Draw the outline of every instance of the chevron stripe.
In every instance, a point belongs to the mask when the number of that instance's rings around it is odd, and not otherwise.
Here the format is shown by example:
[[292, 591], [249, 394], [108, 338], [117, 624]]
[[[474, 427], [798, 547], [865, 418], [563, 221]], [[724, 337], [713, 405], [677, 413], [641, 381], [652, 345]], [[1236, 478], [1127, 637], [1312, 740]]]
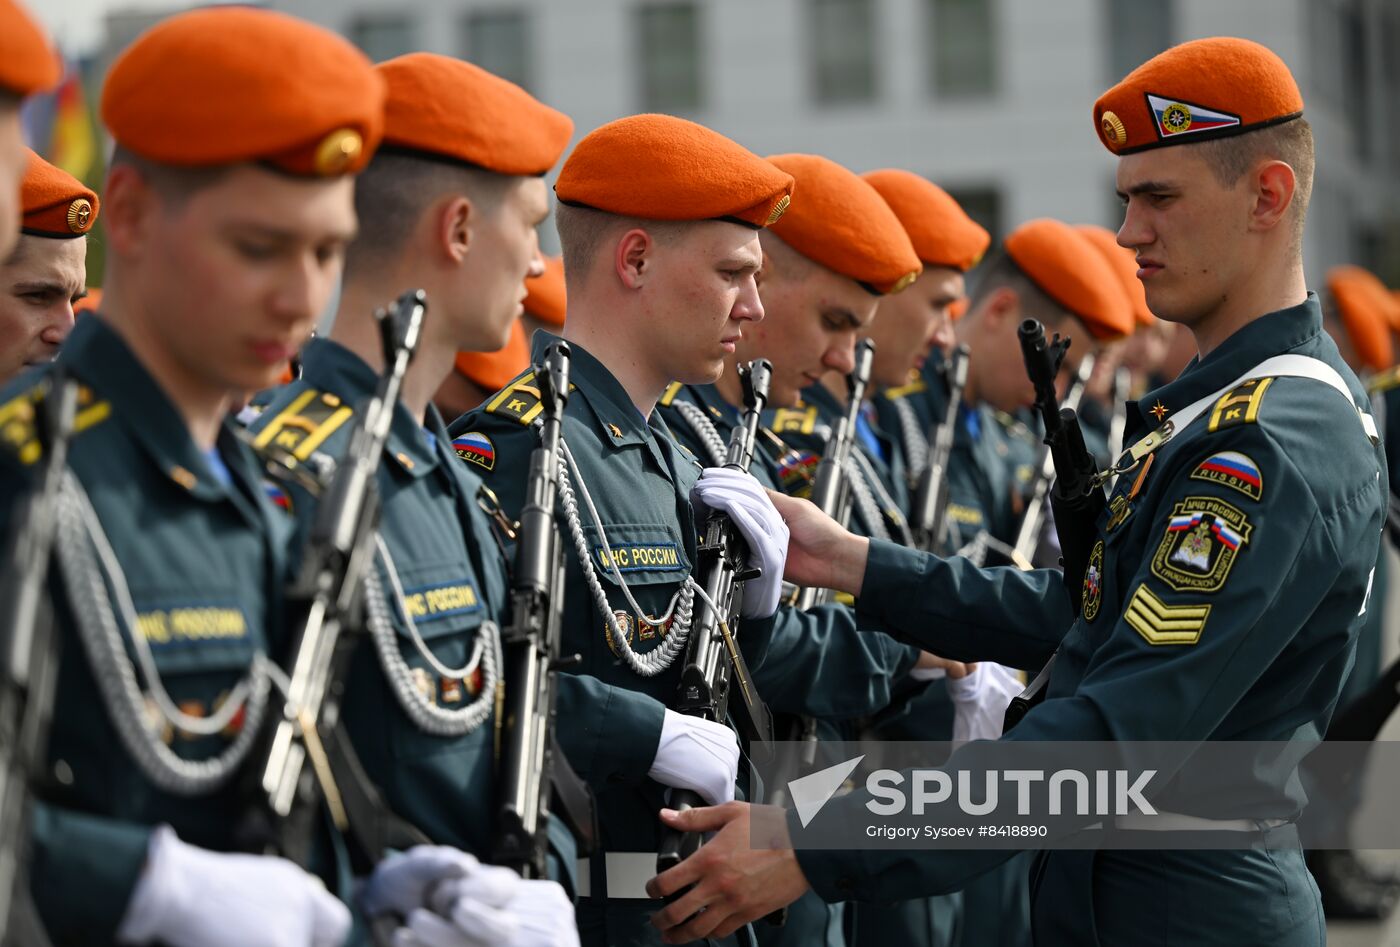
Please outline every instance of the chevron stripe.
[[1123, 618], [1151, 645], [1194, 644], [1198, 641], [1212, 607], [1211, 605], [1167, 605], [1144, 584], [1139, 586], [1131, 598]]

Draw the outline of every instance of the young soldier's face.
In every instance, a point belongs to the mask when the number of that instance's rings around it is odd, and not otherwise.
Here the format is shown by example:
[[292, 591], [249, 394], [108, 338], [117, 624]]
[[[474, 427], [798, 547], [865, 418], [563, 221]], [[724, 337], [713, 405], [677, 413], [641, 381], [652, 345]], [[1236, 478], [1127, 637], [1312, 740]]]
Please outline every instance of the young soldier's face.
[[456, 342], [458, 349], [472, 351], [496, 351], [506, 344], [513, 321], [522, 314], [526, 278], [543, 273], [543, 260], [540, 254], [537, 229], [548, 215], [548, 190], [543, 178], [521, 177], [513, 180], [498, 203], [471, 225], [471, 240], [462, 274], [463, 295], [474, 309]]
[[140, 317], [157, 337], [150, 343], [165, 364], [161, 368], [179, 374], [186, 384], [213, 391], [257, 391], [278, 383], [287, 362], [307, 340], [340, 279], [345, 248], [355, 231], [352, 178], [317, 180], [293, 177], [248, 164], [229, 169], [212, 183], [178, 199], [146, 187], [138, 199], [148, 202], [142, 226], [135, 229], [127, 254], [139, 257], [143, 300], [150, 309]]
[[85, 263], [87, 238], [60, 239], [23, 235], [12, 254], [0, 266], [0, 382], [8, 380], [26, 367], [53, 360], [74, 323], [73, 305], [86, 293]]
[[954, 342], [950, 308], [964, 293], [964, 279], [961, 273], [951, 268], [929, 267], [904, 291], [880, 298], [877, 316], [866, 333], [876, 344], [872, 373], [875, 386], [894, 387], [907, 382], [911, 372], [921, 369], [934, 344], [947, 352]]
[[19, 101], [0, 91], [0, 259], [7, 258], [14, 247], [20, 232], [20, 198], [21, 184], [28, 160], [24, 146], [19, 113]]
[[754, 330], [750, 325], [766, 318], [755, 280], [763, 257], [757, 232], [741, 225], [719, 221], [708, 221], [683, 227], [674, 238], [657, 241], [654, 268], [647, 291], [658, 335], [655, 347], [658, 357], [669, 361], [670, 378], [689, 383], [712, 383], [721, 376], [726, 358], [733, 356], [740, 341]]
[[880, 301], [856, 282], [825, 267], [813, 264], [790, 273], [778, 271], [760, 280], [760, 291], [768, 318], [747, 335], [738, 352], [740, 361], [763, 357], [773, 362], [769, 404], [776, 407], [797, 405], [802, 389], [818, 382], [828, 370], [847, 374], [853, 369], [856, 338], [868, 330]]
[[1250, 258], [1247, 224], [1253, 191], [1242, 178], [1234, 189], [1222, 186], [1208, 164], [1187, 145], [1149, 150], [1118, 159], [1117, 190], [1125, 202], [1125, 219], [1118, 233], [1118, 243], [1135, 251], [1149, 309], [1161, 319], [1190, 326], [1217, 310], [1230, 294], [1231, 287], [1248, 280], [1254, 263]]

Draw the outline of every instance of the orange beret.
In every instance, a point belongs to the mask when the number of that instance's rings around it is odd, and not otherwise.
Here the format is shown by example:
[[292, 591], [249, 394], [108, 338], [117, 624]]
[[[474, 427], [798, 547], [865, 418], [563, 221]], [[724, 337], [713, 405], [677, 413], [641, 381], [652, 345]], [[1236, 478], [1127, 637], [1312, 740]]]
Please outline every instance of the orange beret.
[[356, 172], [368, 162], [382, 135], [384, 87], [368, 59], [347, 41], [325, 29], [281, 13], [244, 7], [223, 6], [199, 9], [169, 17], [146, 32], [120, 55], [107, 75], [100, 106], [103, 119], [116, 141], [142, 157], [173, 166], [202, 167], [266, 161], [294, 174], [327, 176]]
[[21, 231], [26, 234], [52, 238], [73, 238], [85, 235], [97, 220], [100, 203], [96, 194], [67, 172], [51, 164], [27, 148], [29, 160], [21, 185], [22, 217]]
[[922, 270], [922, 264], [899, 218], [874, 187], [837, 163], [817, 155], [787, 154], [768, 157], [773, 165], [792, 176], [801, 199], [770, 230], [804, 256], [879, 293], [897, 292], [911, 283]]
[[1326, 274], [1326, 285], [1336, 313], [1342, 323], [1357, 356], [1366, 367], [1375, 372], [1390, 368], [1395, 361], [1388, 317], [1391, 299], [1389, 293], [1381, 281], [1367, 270], [1356, 266], [1335, 266]]
[[517, 318], [512, 324], [510, 335], [505, 347], [498, 351], [489, 353], [473, 352], [458, 352], [454, 363], [457, 371], [488, 391], [497, 391], [526, 369], [530, 362], [530, 352], [523, 325]]
[[1009, 235], [1004, 244], [1007, 254], [1022, 272], [1054, 301], [1082, 320], [1095, 338], [1109, 340], [1127, 336], [1135, 326], [1133, 309], [1120, 280], [1103, 256], [1088, 240], [1068, 225], [1056, 220], [1042, 218], [1024, 224]]
[[566, 292], [563, 263], [560, 257], [545, 256], [545, 272], [540, 276], [527, 279], [525, 283], [527, 294], [523, 305], [526, 313], [543, 322], [556, 327], [562, 327], [565, 321], [566, 305]]
[[946, 191], [919, 175], [900, 169], [883, 169], [861, 175], [881, 196], [895, 213], [908, 234], [919, 257], [925, 265], [949, 267], [965, 272], [979, 263], [990, 243], [990, 234], [972, 219]]
[[520, 87], [477, 66], [455, 58], [418, 51], [383, 62], [375, 68], [386, 82], [384, 145], [446, 157], [506, 175], [540, 175], [550, 170], [562, 154], [574, 130], [571, 118], [543, 104]]
[[62, 64], [43, 32], [23, 7], [13, 0], [0, 0], [0, 88], [22, 97], [55, 86], [62, 77]]
[[969, 310], [971, 301], [969, 297], [965, 296], [950, 303], [947, 310], [951, 320], [956, 321], [962, 318]]
[[1400, 333], [1400, 290], [1391, 290], [1392, 305], [1388, 311], [1388, 317], [1392, 329]]
[[1110, 151], [1121, 155], [1157, 147], [1223, 137], [1275, 125], [1301, 116], [1304, 103], [1294, 78], [1282, 59], [1262, 45], [1239, 38], [1218, 37], [1190, 41], [1167, 50], [1141, 65], [1097, 100], [1093, 116], [1100, 139]]
[[793, 178], [721, 134], [690, 121], [668, 115], [642, 114], [615, 120], [596, 129], [580, 141], [562, 167], [554, 192], [562, 202], [619, 215], [666, 221], [730, 220], [762, 229], [781, 217], [791, 201]]
[[90, 312], [94, 313], [99, 311], [101, 304], [103, 293], [102, 289], [97, 287], [90, 287], [86, 293], [73, 307], [74, 313]]
[[1153, 324], [1157, 321], [1147, 305], [1143, 283], [1136, 276], [1138, 269], [1135, 252], [1119, 245], [1112, 230], [1096, 225], [1080, 225], [1074, 229], [1084, 237], [1103, 255], [1118, 278], [1132, 307], [1136, 323], [1144, 326]]

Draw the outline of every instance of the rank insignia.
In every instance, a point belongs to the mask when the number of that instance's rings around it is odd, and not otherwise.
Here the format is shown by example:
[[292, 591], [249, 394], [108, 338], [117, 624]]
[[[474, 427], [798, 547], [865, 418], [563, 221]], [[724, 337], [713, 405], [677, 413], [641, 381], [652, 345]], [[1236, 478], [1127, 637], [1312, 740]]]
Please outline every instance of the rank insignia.
[[1235, 490], [1258, 502], [1262, 496], [1262, 476], [1258, 467], [1247, 455], [1237, 452], [1227, 451], [1214, 454], [1202, 461], [1190, 475], [1190, 478], [1217, 483]]
[[1149, 411], [1157, 422], [1161, 424], [1170, 410], [1158, 400]]
[[472, 431], [454, 438], [452, 444], [457, 455], [465, 461], [488, 471], [493, 471], [496, 457], [493, 442], [484, 434], [477, 431]]
[[1103, 589], [1103, 575], [1104, 541], [1100, 538], [1092, 548], [1088, 561], [1083, 583], [1081, 599], [1081, 613], [1087, 622], [1092, 622], [1100, 611]]
[[1120, 495], [1115, 495], [1109, 502], [1110, 515], [1105, 527], [1105, 532], [1111, 532], [1117, 529], [1128, 517], [1133, 509], [1126, 498]]
[[413, 668], [412, 677], [415, 688], [429, 704], [435, 705], [437, 693], [436, 683], [428, 671], [422, 668]]
[[682, 382], [671, 382], [664, 391], [659, 403], [663, 407], [670, 407], [676, 396], [685, 388]]
[[1141, 584], [1130, 599], [1123, 619], [1151, 645], [1194, 645], [1199, 639], [1211, 609], [1212, 605], [1168, 605], [1152, 592], [1145, 584]]
[[486, 403], [486, 413], [499, 414], [511, 417], [525, 425], [530, 425], [543, 410], [541, 393], [534, 384], [535, 374], [532, 369], [510, 384]]
[[1261, 402], [1273, 378], [1250, 379], [1221, 397], [1213, 407], [1208, 426], [1208, 431], [1213, 432], [1235, 426], [1256, 423]]
[[1175, 505], [1164, 536], [1153, 558], [1151, 572], [1174, 590], [1206, 593], [1217, 592], [1223, 585], [1241, 548], [1248, 543], [1252, 528], [1243, 512], [1226, 502], [1210, 497], [1189, 497]]
[[814, 406], [794, 408], [780, 408], [775, 412], [771, 426], [772, 430], [777, 434], [790, 433], [810, 434], [814, 431], [818, 415], [818, 409]]
[[462, 699], [462, 681], [454, 678], [444, 676], [441, 678], [440, 691], [443, 703], [459, 703]]
[[300, 394], [254, 436], [253, 447], [260, 452], [272, 451], [296, 461], [305, 462], [321, 444], [352, 417], [354, 411], [334, 395], [307, 389]]
[[619, 426], [610, 422], [605, 425], [610, 435], [615, 439], [619, 440], [623, 438], [623, 432]]

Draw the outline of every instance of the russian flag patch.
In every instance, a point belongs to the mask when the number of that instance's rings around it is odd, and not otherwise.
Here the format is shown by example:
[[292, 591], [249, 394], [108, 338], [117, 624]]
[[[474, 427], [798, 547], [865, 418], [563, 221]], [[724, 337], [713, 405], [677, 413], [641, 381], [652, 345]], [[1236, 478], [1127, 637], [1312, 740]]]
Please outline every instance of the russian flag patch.
[[1201, 106], [1161, 97], [1148, 93], [1147, 97], [1149, 106], [1153, 114], [1159, 137], [1163, 139], [1179, 135], [1203, 133], [1241, 125], [1240, 116], [1209, 109]]
[[493, 470], [496, 456], [493, 443], [488, 437], [480, 432], [474, 431], [456, 437], [453, 441], [453, 447], [458, 456], [469, 463], [488, 471]]

